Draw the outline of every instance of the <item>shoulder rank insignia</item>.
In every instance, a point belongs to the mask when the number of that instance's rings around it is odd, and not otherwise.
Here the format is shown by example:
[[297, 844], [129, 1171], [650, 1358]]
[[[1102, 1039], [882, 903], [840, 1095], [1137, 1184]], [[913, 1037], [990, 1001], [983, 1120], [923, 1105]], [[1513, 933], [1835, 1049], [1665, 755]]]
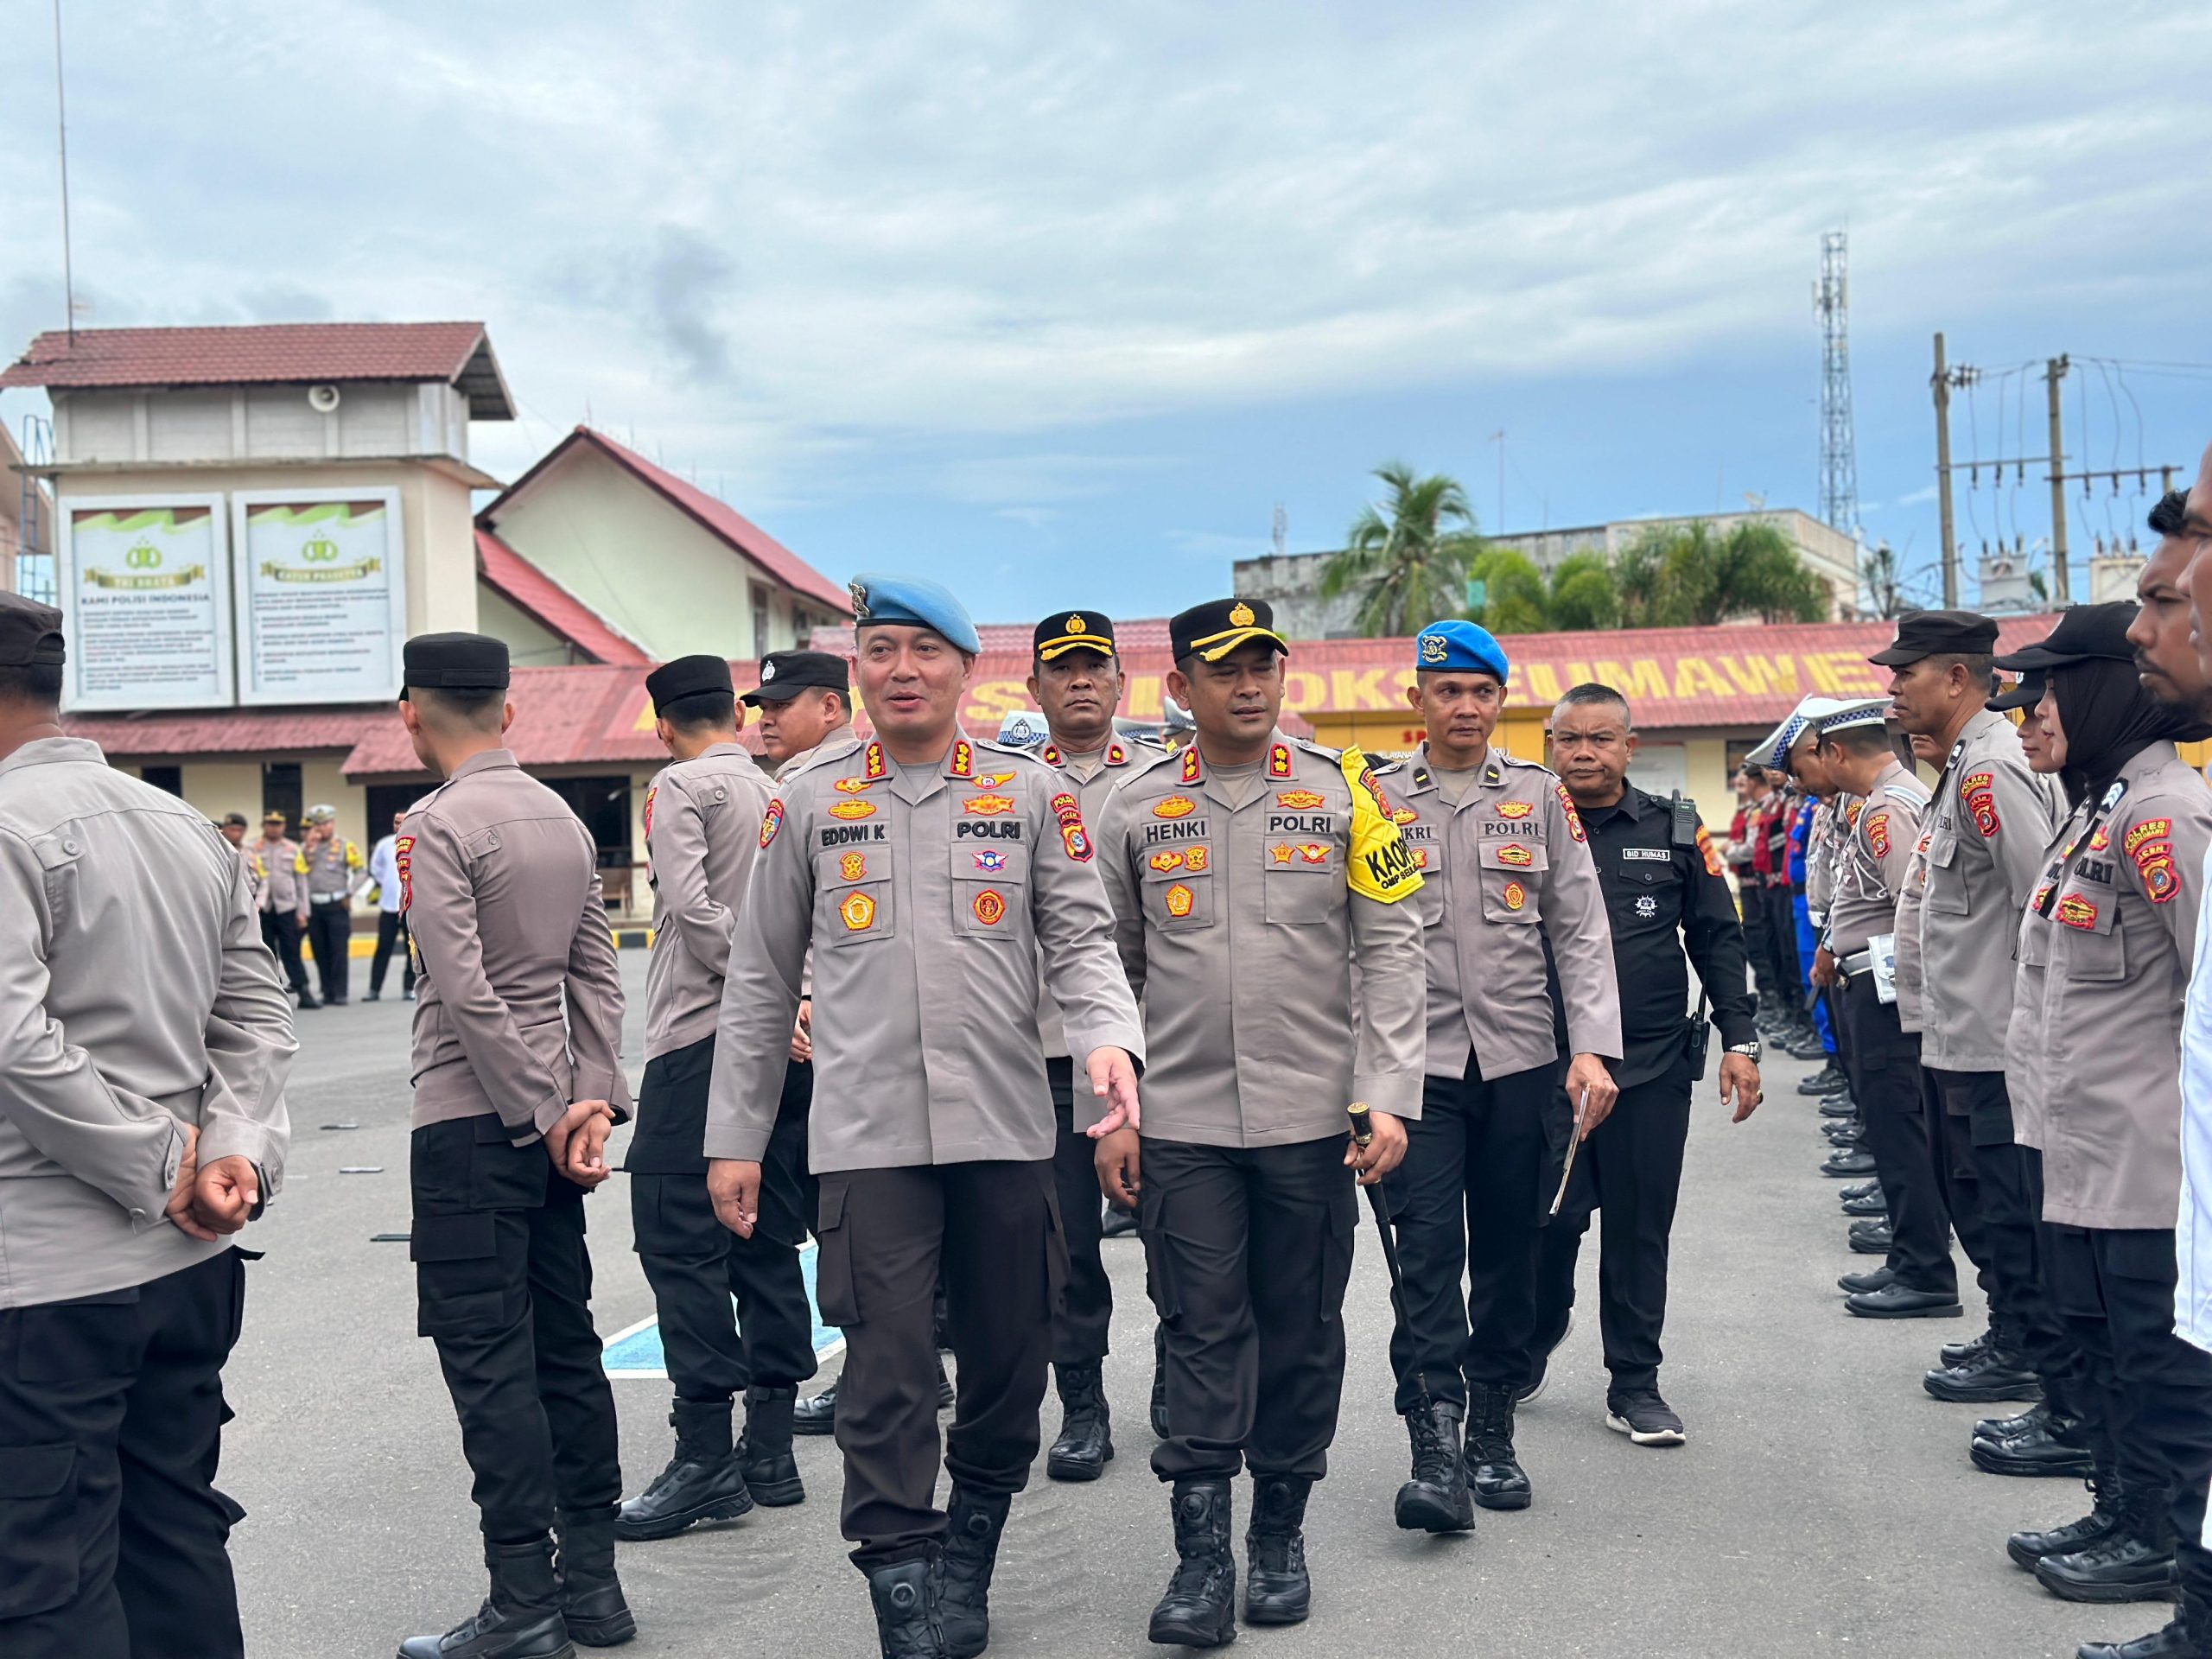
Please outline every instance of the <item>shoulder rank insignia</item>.
[[1119, 766], [1126, 764], [1128, 758], [1127, 751], [1119, 740], [1110, 741], [1106, 752], [1105, 764], [1110, 766]]
[[1291, 751], [1287, 745], [1277, 743], [1270, 748], [1268, 775], [1274, 779], [1285, 779], [1294, 775]]
[[642, 831], [649, 838], [652, 831], [654, 805], [658, 792], [658, 785], [649, 787], [645, 799], [642, 818]]
[[1181, 782], [1193, 784], [1201, 780], [1201, 760], [1194, 741], [1184, 750], [1180, 774]]
[[863, 783], [879, 780], [888, 775], [883, 745], [878, 741], [870, 742], [865, 749]]
[[973, 774], [973, 751], [969, 741], [964, 738], [956, 741], [952, 752], [948, 775], [957, 778], [970, 778]]
[[[404, 912], [411, 908], [411, 849], [415, 837], [411, 835], [402, 835], [396, 837], [394, 844], [394, 861], [401, 888], [401, 910]], [[259, 868], [261, 861], [257, 855], [256, 864]]]
[[1568, 830], [1574, 841], [1580, 842], [1586, 842], [1586, 834], [1571, 795], [1563, 783], [1554, 783], [1554, 788], [1563, 812]]
[[1039, 751], [1039, 758], [1047, 764], [1057, 767], [1064, 765], [1065, 758], [1056, 745], [1048, 742]]

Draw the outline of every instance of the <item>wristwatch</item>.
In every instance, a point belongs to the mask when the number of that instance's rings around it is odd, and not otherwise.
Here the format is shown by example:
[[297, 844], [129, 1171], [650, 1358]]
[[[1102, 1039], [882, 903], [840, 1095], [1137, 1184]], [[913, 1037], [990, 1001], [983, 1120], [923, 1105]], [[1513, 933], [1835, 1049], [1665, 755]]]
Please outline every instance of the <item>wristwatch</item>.
[[1726, 1052], [1744, 1056], [1756, 1064], [1762, 1058], [1763, 1050], [1760, 1041], [1755, 1038], [1744, 1043], [1730, 1045], [1726, 1049]]

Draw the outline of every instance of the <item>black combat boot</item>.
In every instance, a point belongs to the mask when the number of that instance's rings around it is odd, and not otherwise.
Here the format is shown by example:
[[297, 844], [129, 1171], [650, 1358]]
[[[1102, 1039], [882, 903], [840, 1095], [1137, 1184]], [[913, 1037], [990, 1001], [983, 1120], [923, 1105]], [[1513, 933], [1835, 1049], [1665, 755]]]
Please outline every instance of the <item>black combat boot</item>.
[[1151, 1615], [1147, 1639], [1157, 1644], [1197, 1647], [1221, 1647], [1234, 1640], [1236, 1567], [1230, 1541], [1231, 1483], [1223, 1477], [1175, 1481], [1171, 1494], [1179, 1563], [1166, 1592]]
[[754, 1507], [731, 1440], [731, 1402], [690, 1402], [676, 1400], [670, 1420], [677, 1433], [677, 1446], [670, 1462], [641, 1496], [622, 1503], [614, 1535], [627, 1542], [670, 1537], [702, 1521], [739, 1517]]
[[947, 1652], [939, 1614], [938, 1564], [929, 1560], [913, 1560], [873, 1569], [867, 1573], [878, 1630], [881, 1659], [946, 1659]]
[[746, 1393], [746, 1427], [734, 1451], [747, 1491], [756, 1503], [769, 1507], [791, 1506], [804, 1501], [805, 1491], [792, 1450], [796, 1401], [796, 1388], [755, 1385]]
[[2116, 1525], [2098, 1542], [2069, 1554], [2044, 1556], [2033, 1567], [2038, 1581], [2055, 1595], [2070, 1601], [2106, 1603], [2169, 1599], [2177, 1582], [2174, 1543], [2164, 1493], [2139, 1493], [2129, 1483], [2115, 1494]]
[[2048, 1402], [2015, 1418], [1978, 1421], [1970, 1446], [1970, 1459], [1975, 1466], [1985, 1472], [2013, 1477], [2086, 1478], [2097, 1471], [2091, 1451], [2084, 1443], [2086, 1427], [2060, 1403], [2055, 1408]]
[[1154, 1347], [1154, 1362], [1149, 1402], [1150, 1426], [1157, 1440], [1169, 1439], [1165, 1372], [1166, 1346], [1164, 1326], [1155, 1324]]
[[1056, 1382], [1065, 1413], [1059, 1434], [1049, 1450], [1046, 1471], [1050, 1478], [1065, 1481], [1091, 1481], [1101, 1477], [1104, 1464], [1114, 1459], [1109, 1411], [1103, 1389], [1102, 1367], [1096, 1363], [1055, 1368]]
[[1010, 1506], [1010, 1495], [978, 1493], [956, 1482], [952, 1487], [948, 1509], [948, 1525], [938, 1578], [939, 1614], [945, 1650], [951, 1659], [975, 1659], [988, 1644], [988, 1591], [999, 1545]]
[[801, 1435], [829, 1435], [834, 1433], [836, 1403], [839, 1384], [834, 1382], [816, 1395], [797, 1402], [794, 1408], [792, 1433]]
[[574, 1659], [575, 1650], [563, 1618], [550, 1538], [542, 1537], [522, 1543], [486, 1543], [486, 1560], [490, 1576], [490, 1594], [476, 1615], [443, 1635], [410, 1637], [398, 1648], [399, 1659]]
[[1985, 1348], [1981, 1353], [1959, 1364], [1929, 1370], [1923, 1374], [1923, 1389], [1934, 1398], [1953, 1403], [1977, 1403], [2011, 1401], [2034, 1402], [2044, 1397], [2041, 1380], [2002, 1338]]
[[1254, 1474], [1254, 1509], [1246, 1535], [1247, 1554], [1244, 1619], [1249, 1625], [1282, 1625], [1305, 1622], [1310, 1612], [1311, 1585], [1305, 1557], [1302, 1525], [1312, 1479], [1299, 1476]]
[[593, 1512], [563, 1512], [560, 1517], [558, 1574], [563, 1617], [572, 1640], [594, 1648], [620, 1645], [635, 1636], [636, 1624], [624, 1598], [616, 1569], [616, 1506], [610, 1504]]
[[1796, 1090], [1800, 1096], [1815, 1096], [1839, 1093], [1847, 1087], [1847, 1080], [1834, 1057], [1829, 1056], [1823, 1070], [1814, 1076], [1799, 1080]]
[[1475, 1503], [1489, 1510], [1509, 1510], [1527, 1509], [1532, 1502], [1532, 1484], [1516, 1458], [1513, 1438], [1516, 1389], [1510, 1385], [1471, 1382], [1467, 1432], [1463, 1459]]
[[2076, 1553], [2104, 1541], [2122, 1524], [2120, 1502], [2120, 1484], [2116, 1475], [2094, 1476], [2086, 1483], [2093, 1499], [2091, 1512], [2081, 1519], [2054, 1529], [2016, 1532], [2007, 1540], [2007, 1554], [2014, 1562], [2031, 1572], [2044, 1557]]
[[2212, 1659], [2212, 1610], [2195, 1597], [2184, 1593], [2175, 1618], [2161, 1630], [2132, 1641], [2115, 1643], [2099, 1642], [2084, 1643], [2077, 1649], [2078, 1659]]
[[1473, 1522], [1473, 1503], [1462, 1461], [1460, 1408], [1446, 1401], [1405, 1414], [1412, 1453], [1411, 1478], [1398, 1490], [1394, 1510], [1399, 1529], [1438, 1534], [1468, 1530]]

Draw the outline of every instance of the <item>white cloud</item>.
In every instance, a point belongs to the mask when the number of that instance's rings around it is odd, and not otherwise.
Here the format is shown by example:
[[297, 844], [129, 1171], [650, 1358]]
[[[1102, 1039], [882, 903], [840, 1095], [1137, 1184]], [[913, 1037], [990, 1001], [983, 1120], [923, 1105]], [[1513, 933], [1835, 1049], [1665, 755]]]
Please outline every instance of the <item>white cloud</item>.
[[[2140, 308], [2191, 303], [2209, 238], [2173, 196], [2200, 169], [2200, 116], [2170, 76], [2212, 47], [2212, 13], [1956, 0], [1840, 8], [1761, 0], [1682, 0], [1633, 9], [1381, 3], [1327, 9], [1147, 0], [1084, 10], [945, 0], [932, 4], [605, 7], [261, 0], [71, 14], [79, 270], [105, 323], [302, 315], [485, 317], [532, 420], [482, 435], [487, 463], [512, 473], [583, 413], [696, 465], [753, 505], [906, 486], [962, 504], [1040, 512], [1166, 461], [999, 453], [1007, 440], [1125, 419], [1485, 378], [1595, 376], [1677, 365], [1719, 345], [1804, 353], [1806, 283], [1816, 232], [1850, 219], [1862, 327], [1919, 328], [1930, 307], [1987, 314], [2056, 296]], [[20, 160], [47, 154], [51, 107], [35, 51], [0, 69], [0, 130]], [[53, 253], [29, 234], [0, 247], [0, 315], [20, 326]], [[53, 219], [50, 175], [28, 164], [0, 175], [0, 223], [35, 227]]]

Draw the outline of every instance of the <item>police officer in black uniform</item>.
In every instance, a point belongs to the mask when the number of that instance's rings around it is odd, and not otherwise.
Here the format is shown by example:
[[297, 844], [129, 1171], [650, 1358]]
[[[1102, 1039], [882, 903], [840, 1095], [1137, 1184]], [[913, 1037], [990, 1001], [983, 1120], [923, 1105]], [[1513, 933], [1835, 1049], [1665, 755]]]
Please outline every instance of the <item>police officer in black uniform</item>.
[[1540, 1236], [1535, 1389], [1541, 1385], [1544, 1358], [1566, 1332], [1580, 1243], [1594, 1209], [1601, 1210], [1600, 1319], [1608, 1371], [1607, 1424], [1640, 1446], [1679, 1446], [1685, 1437], [1681, 1422], [1657, 1390], [1669, 1241], [1684, 1159], [1693, 1084], [1702, 1076], [1708, 1035], [1703, 1017], [1689, 1017], [1686, 949], [1723, 1038], [1719, 1090], [1740, 1123], [1761, 1101], [1754, 1001], [1747, 984], [1745, 944], [1719, 857], [1690, 801], [1660, 798], [1625, 781], [1637, 742], [1627, 700], [1611, 687], [1589, 683], [1573, 687], [1554, 710], [1549, 733], [1552, 760], [1586, 826], [1608, 910], [1619, 991], [1624, 1055], [1615, 1074], [1620, 1092], [1611, 1112], [1589, 1135], [1568, 1175], [1560, 1212]]

